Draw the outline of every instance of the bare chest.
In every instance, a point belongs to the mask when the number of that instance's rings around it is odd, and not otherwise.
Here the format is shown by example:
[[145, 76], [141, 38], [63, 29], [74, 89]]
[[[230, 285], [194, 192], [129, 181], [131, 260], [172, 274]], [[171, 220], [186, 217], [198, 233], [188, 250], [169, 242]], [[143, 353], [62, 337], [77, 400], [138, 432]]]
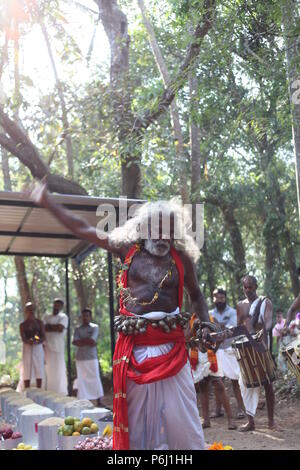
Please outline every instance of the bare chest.
[[155, 286], [159, 285], [163, 279], [165, 287], [173, 285], [175, 288], [178, 284], [178, 275], [176, 265], [173, 261], [173, 259], [170, 254], [161, 258], [157, 257], [154, 257], [142, 252], [135, 255], [130, 266], [128, 273], [128, 282], [129, 288], [131, 285], [146, 284]]

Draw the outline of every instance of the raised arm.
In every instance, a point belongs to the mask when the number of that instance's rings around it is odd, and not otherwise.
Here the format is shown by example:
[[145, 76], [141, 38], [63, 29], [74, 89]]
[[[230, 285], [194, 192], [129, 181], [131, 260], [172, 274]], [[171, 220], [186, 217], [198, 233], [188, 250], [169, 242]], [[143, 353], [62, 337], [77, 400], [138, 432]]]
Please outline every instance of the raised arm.
[[61, 205], [57, 204], [52, 196], [47, 190], [47, 186], [45, 182], [39, 183], [32, 189], [25, 192], [26, 195], [36, 204], [49, 210], [53, 216], [80, 239], [87, 240], [93, 244], [98, 246], [106, 250], [110, 251], [119, 256], [123, 255], [120, 249], [112, 248], [109, 244], [109, 240], [108, 236], [104, 231], [96, 230], [96, 228], [90, 225], [86, 220], [66, 209]]

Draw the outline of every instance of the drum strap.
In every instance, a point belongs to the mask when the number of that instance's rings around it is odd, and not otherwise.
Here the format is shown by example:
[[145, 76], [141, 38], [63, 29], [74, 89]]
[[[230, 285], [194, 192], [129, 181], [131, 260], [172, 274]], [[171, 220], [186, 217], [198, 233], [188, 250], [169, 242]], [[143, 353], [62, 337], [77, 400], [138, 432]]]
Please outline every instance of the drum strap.
[[260, 312], [261, 306], [263, 302], [266, 298], [267, 297], [260, 297], [260, 298], [255, 308], [255, 310], [252, 319], [252, 327], [255, 329], [259, 319]]

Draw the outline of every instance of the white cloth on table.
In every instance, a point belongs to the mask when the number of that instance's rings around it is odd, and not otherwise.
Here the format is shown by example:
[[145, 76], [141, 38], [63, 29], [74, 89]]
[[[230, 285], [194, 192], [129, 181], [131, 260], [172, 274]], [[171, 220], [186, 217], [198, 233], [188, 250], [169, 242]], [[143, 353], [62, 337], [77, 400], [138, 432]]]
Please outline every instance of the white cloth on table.
[[98, 359], [92, 359], [88, 360], [76, 360], [77, 378], [77, 383], [78, 391], [77, 395], [78, 399], [83, 399], [94, 400], [100, 398], [104, 396], [103, 388], [100, 376], [99, 369], [99, 364]]
[[44, 378], [44, 352], [42, 343], [30, 345], [23, 342], [22, 353], [22, 364], [23, 380], [42, 379]]
[[[197, 406], [197, 400], [189, 360], [175, 376], [148, 384], [138, 384], [127, 378], [127, 396], [130, 450], [202, 450], [205, 446], [202, 427]], [[149, 358], [167, 354], [173, 347], [173, 342], [156, 346], [136, 346], [133, 350], [134, 358], [140, 363]], [[170, 315], [175, 315], [180, 312], [177, 308], [174, 312], [166, 314], [165, 312], [151, 312], [141, 316], [145, 318], [160, 319]]]
[[240, 367], [233, 350], [232, 347], [229, 347], [225, 349], [219, 349], [216, 353], [217, 358], [218, 362], [218, 365], [222, 371], [224, 376], [232, 380], [239, 380], [240, 372]]

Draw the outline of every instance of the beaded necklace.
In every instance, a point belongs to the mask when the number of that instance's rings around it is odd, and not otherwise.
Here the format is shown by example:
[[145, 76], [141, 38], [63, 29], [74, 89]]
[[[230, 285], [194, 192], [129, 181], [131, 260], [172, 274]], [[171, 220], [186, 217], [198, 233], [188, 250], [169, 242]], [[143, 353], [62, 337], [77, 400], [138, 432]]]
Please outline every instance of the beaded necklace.
[[[122, 295], [124, 304], [125, 303], [129, 302], [135, 305], [147, 306], [156, 302], [159, 297], [159, 294], [164, 285], [165, 281], [170, 277], [171, 277], [175, 263], [174, 259], [172, 259], [171, 264], [166, 273], [160, 282], [154, 294], [152, 299], [148, 302], [144, 301], [140, 302], [137, 298], [132, 297], [129, 287], [125, 288], [123, 284], [122, 279], [124, 271], [128, 270], [132, 261], [133, 255], [129, 259], [125, 260], [125, 262], [122, 266], [122, 268], [119, 273], [117, 280], [119, 293]], [[136, 253], [141, 251], [141, 244], [136, 244]]]

